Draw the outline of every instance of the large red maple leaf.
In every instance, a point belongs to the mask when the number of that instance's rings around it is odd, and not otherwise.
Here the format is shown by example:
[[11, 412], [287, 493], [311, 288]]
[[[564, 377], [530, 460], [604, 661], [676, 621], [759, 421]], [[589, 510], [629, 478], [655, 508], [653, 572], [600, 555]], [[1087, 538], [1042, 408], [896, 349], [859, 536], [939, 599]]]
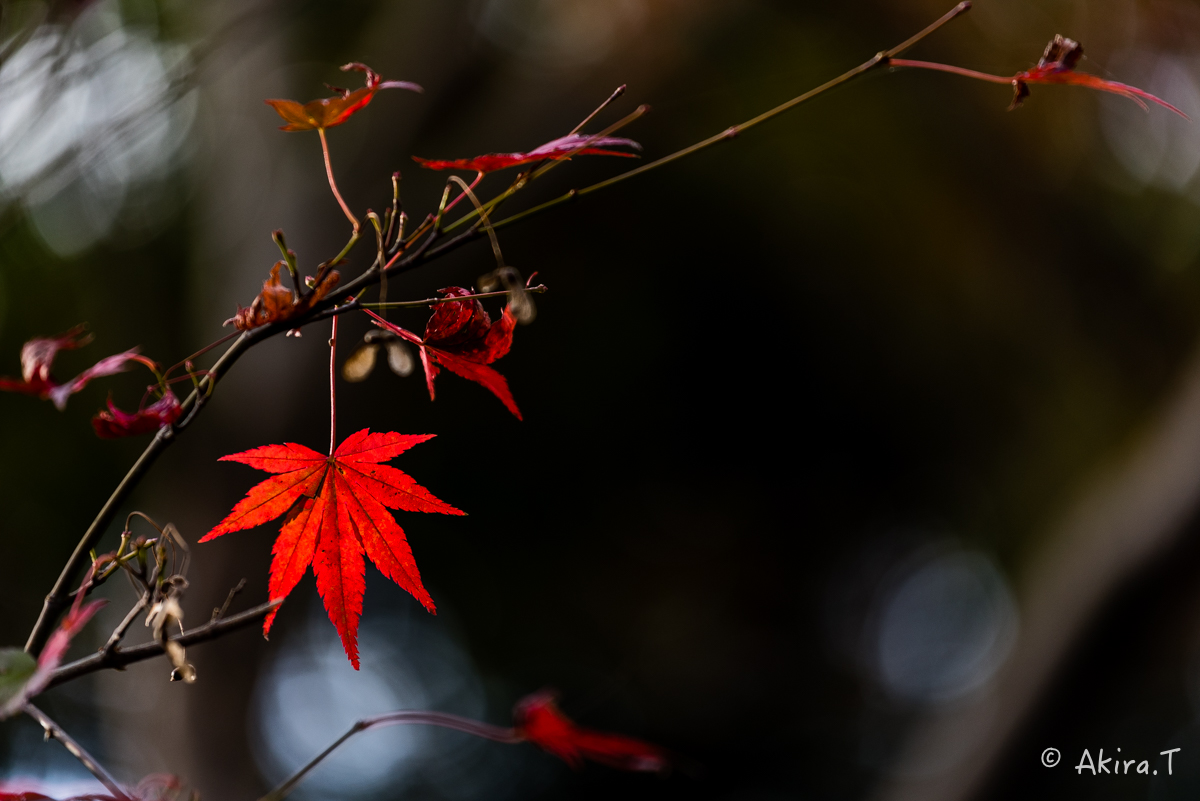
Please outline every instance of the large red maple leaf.
[[[222, 457], [222, 461], [236, 461], [275, 475], [254, 486], [226, 517], [199, 541], [205, 542], [226, 533], [254, 527], [288, 514], [274, 545], [268, 595], [272, 600], [286, 598], [312, 564], [324, 605], [341, 638], [350, 662], [358, 670], [357, 632], [365, 586], [364, 552], [382, 573], [420, 601], [433, 614], [434, 603], [423, 586], [406, 537], [388, 509], [461, 515], [465, 513], [438, 499], [403, 472], [382, 463], [435, 435], [402, 435], [394, 432], [372, 433], [366, 428], [346, 438], [329, 457], [296, 443], [269, 445]], [[264, 636], [268, 634], [275, 615], [274, 611], [264, 621]]]

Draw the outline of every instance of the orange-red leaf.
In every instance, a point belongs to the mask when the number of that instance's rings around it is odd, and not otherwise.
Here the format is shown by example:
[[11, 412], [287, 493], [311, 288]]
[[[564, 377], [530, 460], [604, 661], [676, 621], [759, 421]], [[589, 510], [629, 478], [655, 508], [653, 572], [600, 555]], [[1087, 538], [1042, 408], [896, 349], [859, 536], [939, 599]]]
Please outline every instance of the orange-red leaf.
[[598, 155], [637, 158], [637, 154], [619, 151], [601, 149], [607, 146], [623, 146], [641, 150], [640, 144], [630, 139], [610, 136], [594, 137], [582, 134], [570, 134], [542, 145], [529, 152], [503, 153], [490, 153], [467, 159], [445, 160], [430, 160], [413, 156], [414, 160], [428, 169], [441, 170], [453, 169], [485, 173], [544, 160], [567, 158], [577, 155]]
[[493, 322], [481, 304], [468, 289], [460, 287], [448, 287], [438, 291], [443, 295], [464, 300], [437, 304], [422, 337], [385, 320], [367, 309], [375, 325], [392, 332], [418, 346], [431, 400], [435, 398], [434, 380], [439, 372], [439, 365], [462, 377], [482, 385], [494, 394], [518, 420], [522, 417], [503, 375], [488, 365], [506, 355], [511, 348], [516, 319], [510, 306], [505, 307], [501, 319]]
[[[434, 613], [435, 605], [423, 585], [405, 535], [388, 509], [462, 515], [461, 511], [439, 499], [400, 470], [381, 463], [434, 436], [363, 430], [347, 437], [329, 457], [296, 443], [265, 446], [223, 457], [274, 474], [251, 489], [243, 500], [200, 541], [205, 542], [225, 533], [250, 528], [287, 515], [274, 545], [269, 587], [271, 600], [287, 597], [311, 564], [327, 613], [337, 629], [351, 663], [358, 669], [357, 632], [365, 586], [365, 555], [385, 574]], [[264, 636], [268, 634], [275, 616], [273, 612], [264, 622]]]
[[670, 765], [666, 751], [658, 746], [632, 737], [589, 729], [575, 724], [558, 708], [553, 692], [543, 691], [529, 696], [519, 701], [514, 710], [514, 722], [517, 733], [575, 768], [581, 768], [585, 759], [626, 771], [664, 772]]
[[418, 84], [401, 81], [383, 81], [380, 76], [364, 64], [353, 63], [342, 66], [343, 71], [355, 70], [365, 73], [365, 87], [355, 90], [337, 90], [341, 93], [335, 97], [314, 100], [303, 104], [293, 100], [277, 99], [266, 100], [287, 123], [280, 129], [286, 131], [297, 131], [325, 129], [344, 123], [354, 113], [369, 104], [378, 90], [388, 88], [400, 88], [418, 92], [424, 91]]

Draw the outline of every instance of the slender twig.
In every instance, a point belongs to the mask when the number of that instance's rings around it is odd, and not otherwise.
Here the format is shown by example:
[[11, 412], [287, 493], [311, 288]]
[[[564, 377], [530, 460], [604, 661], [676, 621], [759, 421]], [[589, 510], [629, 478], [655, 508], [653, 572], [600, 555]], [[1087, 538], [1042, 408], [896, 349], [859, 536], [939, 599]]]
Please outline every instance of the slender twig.
[[359, 720], [346, 732], [312, 760], [258, 801], [279, 801], [288, 795], [310, 771], [347, 740], [356, 734], [370, 729], [393, 725], [413, 724], [437, 726], [458, 731], [505, 744], [518, 744], [526, 739], [514, 729], [501, 727], [447, 713], [419, 711], [397, 711]]
[[[306, 314], [282, 323], [270, 324], [241, 334], [224, 353], [183, 403], [184, 417], [174, 425], [161, 429], [116, 488], [76, 546], [46, 599], [41, 613], [27, 640], [25, 650], [36, 655], [40, 651], [69, 600], [68, 588], [89, 561], [88, 554], [99, 540], [118, 509], [137, 485], [157, 457], [200, 413], [213, 386], [250, 347], [272, 336], [359, 308], [351, 299], [364, 289], [378, 283], [384, 273], [390, 276], [418, 267], [481, 236], [477, 224], [433, 248], [442, 231], [435, 228], [415, 250], [400, 249], [384, 270], [372, 271], [342, 285]], [[580, 190], [572, 190], [560, 197], [493, 223], [494, 228], [508, 225], [578, 197], [616, 184], [714, 145], [885, 63], [887, 59], [916, 43], [970, 8], [970, 3], [964, 0], [934, 23], [896, 47], [881, 52], [865, 63], [830, 81], [740, 125], [655, 161]], [[489, 210], [516, 190], [511, 188], [483, 207]], [[451, 230], [479, 213], [472, 212], [443, 230]], [[338, 258], [343, 258], [357, 240], [357, 230]], [[424, 225], [406, 243], [428, 230]]]
[[345, 215], [352, 225], [356, 235], [360, 228], [360, 223], [341, 196], [334, 177], [326, 135], [324, 128], [318, 127], [318, 131], [322, 147], [327, 176], [330, 187], [337, 201]]
[[120, 623], [114, 630], [110, 637], [100, 651], [101, 654], [110, 654], [118, 645], [123, 638], [127, 630], [141, 611], [148, 606], [150, 599], [150, 592], [143, 592], [137, 603], [131, 609]]
[[44, 729], [47, 739], [56, 739], [94, 776], [104, 785], [115, 798], [129, 801], [129, 797], [114, 777], [89, 754], [84, 748], [43, 712], [32, 704], [27, 703], [24, 708], [25, 712], [36, 720]]
[[[455, 302], [462, 302], [464, 297], [442, 297], [440, 298], [429, 298], [421, 300], [397, 302], [377, 303], [361, 303], [357, 304], [363, 308], [383, 309], [394, 308], [420, 308], [435, 304]], [[500, 297], [509, 295], [509, 290], [472, 294], [469, 298], [474, 299]], [[542, 294], [548, 291], [548, 287], [543, 284], [525, 288], [525, 292]]]
[[609, 105], [624, 94], [628, 85], [622, 84], [602, 103], [582, 121], [570, 131], [568, 135], [572, 135], [577, 133], [589, 122], [594, 118]]
[[229, 592], [226, 599], [220, 608], [214, 608], [212, 616], [210, 620], [215, 621], [222, 619], [224, 617], [236, 596], [243, 590], [247, 582], [244, 577]]
[[[55, 670], [47, 686], [53, 687], [87, 674], [106, 669], [120, 669], [134, 663], [159, 656], [164, 653], [163, 645], [155, 641], [125, 648], [117, 647], [107, 653], [99, 652], [67, 664]], [[230, 632], [247, 626], [260, 620], [283, 603], [281, 598], [228, 617], [222, 617], [186, 631], [170, 639], [186, 647], [215, 639]]]

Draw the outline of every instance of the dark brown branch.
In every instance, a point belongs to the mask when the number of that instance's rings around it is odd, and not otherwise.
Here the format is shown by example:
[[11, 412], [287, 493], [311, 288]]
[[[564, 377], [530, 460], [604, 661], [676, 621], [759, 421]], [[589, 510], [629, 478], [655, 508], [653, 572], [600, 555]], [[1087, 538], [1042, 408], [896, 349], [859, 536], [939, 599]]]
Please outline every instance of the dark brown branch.
[[[114, 648], [109, 651], [102, 651], [58, 668], [52, 675], [47, 687], [53, 687], [86, 674], [109, 668], [119, 669], [133, 663], [156, 657], [164, 653], [164, 647], [158, 642], [150, 642], [127, 648]], [[282, 604], [282, 599], [266, 603], [229, 617], [216, 619], [171, 638], [185, 647], [212, 640], [258, 621]]]
[[43, 712], [32, 704], [25, 704], [24, 711], [38, 722], [44, 729], [47, 739], [56, 739], [90, 772], [120, 801], [130, 801], [129, 797], [112, 775], [95, 760], [84, 748]]

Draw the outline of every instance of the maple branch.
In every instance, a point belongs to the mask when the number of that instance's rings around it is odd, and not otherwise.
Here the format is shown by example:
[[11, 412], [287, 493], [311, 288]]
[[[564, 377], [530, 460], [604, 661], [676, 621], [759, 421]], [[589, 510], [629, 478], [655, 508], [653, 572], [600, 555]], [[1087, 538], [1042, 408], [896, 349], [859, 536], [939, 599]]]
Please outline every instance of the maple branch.
[[351, 222], [355, 235], [360, 231], [360, 223], [351, 211], [338, 190], [332, 169], [330, 155], [324, 127], [317, 127], [322, 147], [327, 176], [330, 187], [337, 201], [347, 218]]
[[43, 712], [32, 704], [27, 703], [24, 708], [25, 712], [43, 727], [46, 738], [58, 740], [90, 773], [104, 785], [115, 798], [124, 801], [131, 800], [112, 775], [95, 760], [84, 748]]
[[[156, 640], [126, 648], [116, 647], [101, 651], [57, 668], [48, 683], [46, 688], [54, 687], [93, 672], [108, 668], [119, 669], [131, 664], [164, 654], [164, 646]], [[277, 599], [228, 617], [219, 617], [169, 639], [185, 647], [216, 639], [228, 633], [245, 627], [260, 620], [283, 603], [283, 599]]]
[[[242, 333], [181, 405], [185, 415], [178, 423], [161, 429], [111, 495], [70, 556], [45, 603], [24, 650], [37, 655], [68, 602], [67, 588], [89, 560], [89, 551], [96, 545], [114, 514], [158, 456], [174, 439], [175, 435], [187, 428], [204, 407], [212, 387], [243, 353], [265, 338], [358, 308], [356, 296], [380, 280], [423, 265], [481, 236], [480, 221], [434, 248], [444, 231], [449, 231], [480, 215], [475, 210], [442, 229], [430, 217], [406, 242], [412, 242], [428, 230], [429, 234], [415, 250], [400, 249], [382, 270], [370, 270], [341, 286], [304, 315], [284, 322], [270, 324]], [[606, 188], [727, 140], [818, 95], [888, 62], [893, 56], [920, 41], [971, 7], [969, 0], [964, 0], [929, 26], [902, 43], [879, 53], [854, 69], [745, 122], [660, 159], [582, 189], [573, 189], [559, 197], [491, 224], [494, 229], [508, 225], [591, 192]], [[359, 239], [359, 227], [334, 185], [323, 130], [321, 134], [331, 186], [348, 218], [356, 224], [353, 235], [336, 260], [343, 258]], [[520, 178], [508, 190], [482, 206], [487, 212], [525, 185]]]
[[452, 714], [428, 711], [397, 711], [359, 720], [346, 732], [312, 760], [258, 801], [279, 801], [288, 795], [311, 770], [347, 740], [356, 734], [370, 729], [393, 725], [411, 724], [436, 726], [458, 731], [505, 744], [518, 744], [526, 739], [514, 729], [501, 727]]
[[287, 330], [295, 325], [276, 325], [243, 333], [222, 355], [180, 407], [186, 415], [174, 425], [161, 428], [112, 493], [76, 546], [50, 592], [45, 599], [42, 609], [25, 645], [25, 651], [36, 656], [40, 652], [61, 614], [70, 603], [70, 587], [86, 565], [91, 563], [90, 551], [94, 549], [123, 502], [127, 499], [162, 451], [173, 442], [176, 434], [187, 427], [203, 407], [214, 384], [250, 346], [267, 336]]
[[[715, 135], [656, 160], [581, 189], [572, 189], [561, 196], [500, 220], [493, 222], [493, 228], [499, 228], [588, 194], [611, 186], [734, 138], [743, 132], [874, 69], [894, 63], [893, 56], [909, 48], [971, 8], [971, 0], [964, 0], [947, 13], [918, 33], [896, 46], [879, 52], [865, 62], [835, 78], [740, 124], [732, 126]], [[469, 214], [445, 229], [449, 231], [473, 215]], [[1003, 79], [1003, 83], [1012, 83], [1010, 79]], [[474, 233], [472, 238], [478, 237], [479, 233]], [[997, 76], [989, 76], [989, 80]]]

